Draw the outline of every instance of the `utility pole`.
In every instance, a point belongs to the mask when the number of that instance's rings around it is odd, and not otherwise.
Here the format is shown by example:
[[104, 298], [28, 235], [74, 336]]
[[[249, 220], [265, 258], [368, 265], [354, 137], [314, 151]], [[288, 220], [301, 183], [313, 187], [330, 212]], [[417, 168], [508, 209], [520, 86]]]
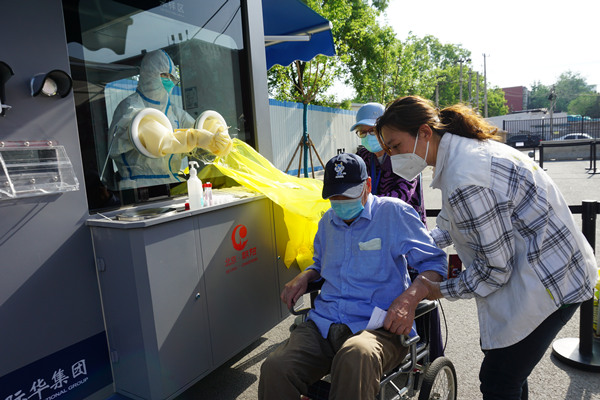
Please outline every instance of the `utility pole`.
[[456, 61], [460, 64], [459, 83], [459, 99], [462, 104], [463, 98], [463, 63], [466, 62], [468, 63], [472, 61], [471, 60], [470, 58], [465, 59], [460, 57], [458, 61]]
[[548, 99], [550, 102], [550, 114], [549, 112], [550, 120], [550, 137], [545, 139], [547, 140], [551, 140], [554, 134], [553, 127], [553, 110], [557, 96], [555, 92], [555, 87], [554, 84], [551, 88], [550, 95], [549, 94]]
[[444, 75], [439, 75], [435, 77], [436, 81], [435, 96], [435, 104], [436, 108], [439, 108], [439, 93], [440, 79], [447, 77]]
[[486, 64], [486, 55], [485, 53], [483, 54], [484, 60], [484, 118], [488, 118], [488, 107], [487, 88], [487, 83]]
[[460, 61], [460, 66], [459, 85], [459, 100], [462, 104], [463, 96], [463, 88], [462, 73], [463, 67], [462, 58]]
[[479, 97], [480, 87], [479, 72], [476, 72], [476, 105], [478, 113], [480, 112], [480, 99]]
[[468, 87], [468, 102], [469, 106], [472, 106], [472, 71], [470, 68], [468, 74], [469, 78]]

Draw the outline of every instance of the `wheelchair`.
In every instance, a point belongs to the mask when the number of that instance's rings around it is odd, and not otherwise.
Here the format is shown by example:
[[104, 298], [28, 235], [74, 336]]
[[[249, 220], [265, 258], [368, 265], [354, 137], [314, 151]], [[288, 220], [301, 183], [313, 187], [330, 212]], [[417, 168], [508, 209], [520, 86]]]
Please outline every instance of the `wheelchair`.
[[[380, 391], [376, 398], [378, 400], [405, 400], [413, 398], [418, 394], [418, 400], [457, 400], [457, 379], [454, 364], [446, 357], [441, 357], [431, 360], [429, 351], [430, 337], [431, 312], [439, 306], [438, 301], [422, 300], [417, 307], [415, 315], [415, 322], [418, 334], [412, 338], [402, 335], [401, 340], [402, 345], [409, 348], [408, 353], [400, 364], [390, 371], [384, 374], [380, 381]], [[289, 311], [297, 317], [290, 329], [293, 330], [297, 324], [304, 321], [308, 312], [314, 305], [314, 301], [323, 282], [324, 281], [310, 282], [306, 293], [310, 298], [308, 306], [299, 303], [300, 308], [294, 307]], [[308, 396], [304, 397], [313, 400], [327, 400], [330, 388], [329, 377], [325, 377], [309, 387]]]

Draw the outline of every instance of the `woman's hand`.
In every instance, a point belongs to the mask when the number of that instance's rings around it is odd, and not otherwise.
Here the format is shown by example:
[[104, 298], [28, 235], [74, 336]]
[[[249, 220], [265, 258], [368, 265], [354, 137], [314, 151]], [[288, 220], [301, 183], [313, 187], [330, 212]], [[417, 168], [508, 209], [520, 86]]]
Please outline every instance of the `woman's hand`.
[[432, 300], [442, 297], [439, 288], [439, 283], [442, 279], [442, 276], [435, 272], [431, 271], [425, 271], [418, 276], [413, 282], [410, 287], [394, 300], [388, 309], [383, 325], [386, 330], [399, 335], [408, 335], [412, 328], [415, 316], [416, 309], [420, 301], [425, 298]]
[[427, 288], [428, 293], [425, 298], [432, 300], [443, 298], [443, 296], [440, 290], [440, 284], [441, 283], [429, 280], [425, 275], [419, 275], [418, 278], [423, 285]]

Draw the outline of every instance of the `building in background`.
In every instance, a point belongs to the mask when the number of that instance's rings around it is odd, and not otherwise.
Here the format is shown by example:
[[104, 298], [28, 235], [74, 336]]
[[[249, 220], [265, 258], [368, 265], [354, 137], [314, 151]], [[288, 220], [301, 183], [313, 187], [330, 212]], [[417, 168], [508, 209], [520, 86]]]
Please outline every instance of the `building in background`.
[[504, 93], [507, 104], [509, 108], [509, 113], [526, 110], [528, 101], [528, 89], [523, 86], [518, 86], [514, 87], [502, 88]]

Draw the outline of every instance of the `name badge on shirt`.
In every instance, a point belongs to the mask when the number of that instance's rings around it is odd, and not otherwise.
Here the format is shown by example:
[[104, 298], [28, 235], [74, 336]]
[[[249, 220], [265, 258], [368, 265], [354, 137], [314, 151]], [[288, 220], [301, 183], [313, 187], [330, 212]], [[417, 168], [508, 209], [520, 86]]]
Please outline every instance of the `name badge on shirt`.
[[359, 242], [359, 249], [364, 251], [381, 250], [381, 239], [379, 238], [375, 238], [365, 242]]

